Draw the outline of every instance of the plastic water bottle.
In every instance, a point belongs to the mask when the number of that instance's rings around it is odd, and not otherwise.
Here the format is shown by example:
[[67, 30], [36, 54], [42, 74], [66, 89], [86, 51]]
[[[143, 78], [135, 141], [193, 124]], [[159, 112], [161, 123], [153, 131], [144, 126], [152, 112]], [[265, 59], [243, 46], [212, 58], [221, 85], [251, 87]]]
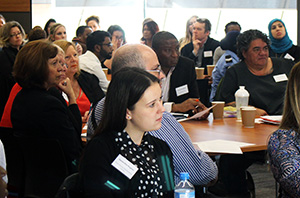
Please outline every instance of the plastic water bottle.
[[189, 177], [189, 173], [185, 172], [181, 172], [183, 173], [180, 173], [180, 177], [181, 181], [176, 185], [175, 190], [175, 198], [195, 198], [195, 190], [193, 185], [188, 181]]
[[239, 88], [235, 93], [235, 98], [237, 113], [237, 119], [240, 120], [241, 120], [241, 116], [240, 107], [243, 106], [248, 106], [249, 98], [249, 94], [247, 90], [246, 91], [245, 86], [239, 86]]

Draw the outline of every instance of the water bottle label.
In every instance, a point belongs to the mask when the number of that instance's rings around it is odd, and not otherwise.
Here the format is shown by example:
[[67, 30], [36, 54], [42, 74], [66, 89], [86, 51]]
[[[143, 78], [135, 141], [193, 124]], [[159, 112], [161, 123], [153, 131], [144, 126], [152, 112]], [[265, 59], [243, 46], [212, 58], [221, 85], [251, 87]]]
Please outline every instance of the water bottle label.
[[175, 198], [195, 198], [195, 191], [191, 192], [185, 192], [187, 193], [181, 192], [183, 193], [177, 192], [175, 194]]

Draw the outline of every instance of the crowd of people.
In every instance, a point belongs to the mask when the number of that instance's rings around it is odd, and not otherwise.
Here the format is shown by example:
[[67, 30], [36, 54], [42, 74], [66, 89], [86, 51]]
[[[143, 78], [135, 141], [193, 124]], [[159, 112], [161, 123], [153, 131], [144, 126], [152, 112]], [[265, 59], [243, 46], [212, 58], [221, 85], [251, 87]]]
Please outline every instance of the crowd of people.
[[[175, 112], [195, 114], [208, 108], [201, 102], [195, 67], [204, 68], [204, 73], [212, 82], [210, 91], [210, 102], [216, 100], [225, 101], [226, 106], [235, 106], [234, 94], [240, 86], [245, 86], [250, 95], [249, 104], [255, 107], [257, 116], [268, 115], [283, 115], [283, 119], [278, 131], [271, 136], [268, 148], [272, 170], [275, 178], [280, 184], [284, 196], [297, 197], [300, 193], [297, 186], [300, 182], [297, 173], [299, 166], [299, 128], [300, 116], [298, 80], [300, 73], [300, 47], [292, 43], [283, 21], [279, 19], [272, 19], [268, 25], [269, 36], [256, 29], [242, 31], [240, 24], [234, 21], [229, 22], [225, 27], [226, 38], [218, 41], [210, 37], [212, 25], [208, 19], [193, 16], [187, 20], [185, 37], [179, 40], [170, 32], [160, 30], [158, 24], [152, 18], [146, 18], [142, 24], [142, 37], [139, 44], [127, 43], [124, 30], [118, 25], [111, 25], [106, 32], [101, 29], [99, 16], [92, 15], [85, 20], [86, 24], [79, 26], [76, 31], [76, 36], [69, 42], [65, 26], [49, 18], [44, 27], [36, 26], [26, 34], [20, 23], [13, 21], [6, 22], [4, 17], [0, 14], [0, 127], [12, 128], [14, 135], [20, 138], [43, 138], [56, 139], [60, 144], [65, 157], [69, 174], [78, 173], [78, 196], [87, 197], [174, 197], [174, 187], [180, 180], [180, 172], [189, 172], [191, 182], [199, 192], [203, 187], [207, 187], [211, 193], [221, 196], [233, 196], [252, 197], [246, 181], [247, 168], [256, 160], [262, 158], [263, 153], [250, 153], [252, 160], [248, 159], [249, 153], [237, 156], [223, 155], [219, 158], [212, 158], [202, 151], [194, 147], [188, 134], [171, 113]], [[2, 176], [6, 175], [4, 148], [0, 141], [0, 172]], [[6, 186], [7, 181], [2, 177], [0, 184], [0, 198], [5, 197], [7, 193]], [[88, 122], [86, 144], [81, 140], [82, 124]], [[208, 75], [207, 65], [215, 65], [212, 75]], [[108, 80], [104, 68], [108, 69], [112, 80]], [[208, 119], [208, 112], [198, 119]]]

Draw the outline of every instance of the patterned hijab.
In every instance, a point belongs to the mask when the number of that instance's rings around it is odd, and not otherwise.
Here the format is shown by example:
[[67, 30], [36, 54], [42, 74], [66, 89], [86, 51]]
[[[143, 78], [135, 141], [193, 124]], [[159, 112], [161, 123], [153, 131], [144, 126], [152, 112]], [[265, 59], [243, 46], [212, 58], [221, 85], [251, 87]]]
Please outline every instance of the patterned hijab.
[[[269, 31], [269, 37], [271, 41], [271, 46], [270, 46], [272, 50], [276, 53], [283, 53], [285, 52], [292, 47], [293, 44], [288, 35], [288, 33], [286, 29], [286, 27], [283, 21], [279, 19], [274, 19], [269, 23], [268, 27]], [[275, 22], [278, 21], [282, 23], [285, 28], [286, 34], [282, 39], [276, 39], [272, 36], [271, 29], [273, 23]]]

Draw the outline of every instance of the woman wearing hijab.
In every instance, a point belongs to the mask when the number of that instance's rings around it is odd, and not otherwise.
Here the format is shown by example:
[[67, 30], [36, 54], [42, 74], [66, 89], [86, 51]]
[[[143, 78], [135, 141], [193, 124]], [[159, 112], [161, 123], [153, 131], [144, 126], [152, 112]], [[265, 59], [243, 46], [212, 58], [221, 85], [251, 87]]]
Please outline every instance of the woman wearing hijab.
[[274, 19], [269, 23], [268, 27], [269, 31], [269, 37], [271, 41], [270, 50], [269, 55], [270, 53], [270, 57], [279, 57], [288, 59], [292, 59], [296, 64], [300, 59], [300, 47], [295, 45], [293, 45], [292, 41], [289, 37], [285, 25], [283, 21], [279, 19]]

